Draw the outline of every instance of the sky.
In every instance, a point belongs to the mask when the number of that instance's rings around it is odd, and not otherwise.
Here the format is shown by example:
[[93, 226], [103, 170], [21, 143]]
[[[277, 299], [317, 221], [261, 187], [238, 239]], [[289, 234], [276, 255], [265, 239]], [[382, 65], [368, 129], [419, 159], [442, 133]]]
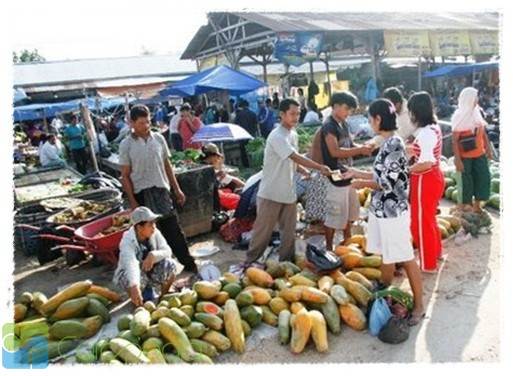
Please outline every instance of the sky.
[[23, 15], [11, 40], [11, 50], [18, 51], [26, 48], [30, 50], [37, 48], [40, 54], [48, 60], [56, 60], [140, 55], [144, 48], [157, 54], [181, 54], [200, 26], [207, 23], [206, 7], [199, 6], [194, 9], [188, 7], [177, 9], [172, 2], [146, 0], [138, 5], [113, 0], [80, 2], [76, 1], [54, 4], [52, 0], [37, 2], [24, 0], [10, 4], [14, 16]]

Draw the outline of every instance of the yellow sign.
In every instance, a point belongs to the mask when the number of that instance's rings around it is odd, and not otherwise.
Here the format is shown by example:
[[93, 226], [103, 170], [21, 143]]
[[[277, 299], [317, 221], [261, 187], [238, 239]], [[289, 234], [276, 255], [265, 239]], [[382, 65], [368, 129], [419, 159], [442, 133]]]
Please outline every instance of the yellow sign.
[[431, 54], [431, 50], [429, 40], [429, 36], [427, 31], [393, 31], [385, 30], [384, 35], [385, 49], [390, 57], [406, 57], [427, 56]]
[[230, 65], [229, 62], [224, 54], [220, 54], [213, 56], [202, 59], [199, 60], [199, 71], [201, 71], [220, 65]]
[[472, 53], [468, 31], [445, 31], [441, 32], [429, 32], [432, 54], [434, 56], [453, 56], [470, 55]]
[[498, 33], [495, 31], [469, 31], [470, 42], [472, 49], [474, 55], [487, 54], [499, 54], [499, 48]]

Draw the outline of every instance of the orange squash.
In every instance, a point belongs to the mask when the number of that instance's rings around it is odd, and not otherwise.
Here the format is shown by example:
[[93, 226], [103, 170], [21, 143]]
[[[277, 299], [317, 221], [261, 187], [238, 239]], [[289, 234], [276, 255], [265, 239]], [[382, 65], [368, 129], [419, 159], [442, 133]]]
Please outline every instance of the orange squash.
[[278, 295], [285, 300], [290, 303], [297, 302], [301, 300], [302, 295], [302, 291], [293, 289], [291, 288], [285, 288], [280, 291]]
[[304, 287], [302, 293], [302, 300], [306, 302], [317, 303], [322, 304], [326, 303], [328, 299], [328, 295], [325, 293], [315, 288], [311, 287]]
[[340, 257], [344, 256], [347, 254], [352, 252], [353, 253], [361, 254], [361, 252], [359, 248], [354, 245], [340, 245], [335, 248], [335, 254], [339, 256]]
[[270, 301], [272, 298], [268, 291], [265, 289], [260, 287], [254, 286], [248, 286], [242, 291], [246, 291], [248, 292], [253, 296], [253, 300], [255, 304], [260, 305], [267, 305]]
[[319, 290], [327, 294], [329, 293], [331, 288], [334, 284], [334, 279], [329, 276], [324, 276], [320, 278], [318, 282], [318, 286]]
[[89, 287], [88, 293], [95, 293], [99, 295], [104, 297], [112, 302], [117, 302], [121, 300], [121, 298], [119, 294], [107, 288], [93, 284], [90, 288]]
[[363, 257], [362, 255], [354, 252], [350, 252], [342, 257], [343, 264], [346, 269], [352, 269], [357, 267], [360, 266], [361, 261]]
[[296, 354], [301, 353], [304, 349], [310, 337], [311, 330], [312, 328], [312, 324], [310, 316], [306, 309], [304, 309], [297, 313], [292, 323], [292, 331], [290, 344], [291, 346], [291, 351]]
[[270, 274], [263, 270], [258, 268], [252, 267], [251, 267], [246, 270], [246, 275], [252, 283], [253, 283], [258, 286], [267, 288], [272, 286], [274, 282], [273, 278]]
[[339, 306], [339, 310], [341, 318], [348, 326], [355, 330], [361, 331], [365, 329], [367, 324], [366, 318], [362, 311], [356, 306], [350, 303], [346, 304], [348, 305]]
[[327, 325], [324, 317], [319, 311], [313, 310], [308, 312], [311, 322], [311, 336], [318, 352], [326, 352], [329, 350], [327, 334]]

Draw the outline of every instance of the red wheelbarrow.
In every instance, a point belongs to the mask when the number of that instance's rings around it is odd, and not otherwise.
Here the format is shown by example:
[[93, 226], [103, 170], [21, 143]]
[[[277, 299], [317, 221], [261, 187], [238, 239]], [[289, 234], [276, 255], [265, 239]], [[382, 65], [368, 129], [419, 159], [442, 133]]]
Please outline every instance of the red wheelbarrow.
[[52, 248], [52, 250], [61, 250], [65, 251], [65, 255], [68, 265], [73, 265], [81, 261], [85, 253], [93, 254], [100, 262], [113, 266], [117, 265], [119, 247], [123, 234], [128, 228], [106, 235], [100, 233], [113, 225], [113, 217], [121, 215], [129, 215], [132, 210], [126, 210], [95, 220], [76, 229], [66, 226], [59, 226], [59, 229], [67, 230], [73, 233], [70, 238], [48, 234], [39, 235], [39, 238], [51, 240], [65, 244], [58, 245]]

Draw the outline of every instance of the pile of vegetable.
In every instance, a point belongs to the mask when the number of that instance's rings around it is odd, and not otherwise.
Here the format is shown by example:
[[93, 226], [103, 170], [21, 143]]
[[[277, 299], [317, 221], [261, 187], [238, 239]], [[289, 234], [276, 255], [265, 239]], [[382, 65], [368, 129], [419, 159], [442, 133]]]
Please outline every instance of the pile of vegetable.
[[89, 201], [82, 201], [81, 203], [71, 208], [62, 211], [54, 215], [52, 219], [54, 223], [64, 224], [72, 222], [82, 221], [96, 216], [105, 212], [106, 211], [111, 209], [111, 207], [105, 204], [97, 203]]
[[[20, 345], [25, 349], [30, 350], [33, 354], [39, 351], [48, 351], [48, 359], [52, 359], [62, 355], [76, 348], [82, 340], [94, 336], [104, 324], [110, 321], [109, 305], [120, 300], [120, 295], [106, 288], [94, 284], [89, 280], [77, 282], [48, 298], [42, 292], [24, 292], [16, 301], [14, 308], [15, 334], [20, 340]], [[47, 347], [38, 347], [38, 341], [42, 338], [48, 339]]]
[[[442, 164], [442, 168], [445, 179], [445, 198], [458, 204], [460, 193], [457, 186], [457, 172], [453, 164], [453, 159], [451, 158], [446, 163]], [[500, 170], [499, 163], [495, 161], [490, 161], [491, 185], [491, 196], [487, 203], [487, 205], [495, 209], [500, 210]]]
[[226, 272], [221, 279], [213, 282], [201, 281], [195, 283], [192, 288], [164, 295], [158, 304], [149, 301], [130, 314], [123, 315], [117, 322], [118, 334], [113, 338], [100, 338], [90, 349], [77, 351], [76, 362], [83, 363], [131, 364], [136, 363], [202, 363], [211, 364], [216, 356], [229, 350], [241, 353], [245, 352], [247, 339], [255, 328], [263, 323], [278, 328], [280, 344], [289, 346], [292, 353], [301, 353], [310, 340], [319, 352], [329, 351], [328, 332], [339, 334], [344, 324], [354, 330], [361, 331], [367, 328], [365, 311], [374, 297], [381, 296], [393, 299], [397, 306], [397, 313], [406, 314], [412, 309], [413, 301], [411, 295], [394, 288], [373, 292], [381, 275], [379, 268], [382, 259], [378, 256], [370, 256], [365, 253], [366, 239], [362, 236], [353, 236], [345, 244], [337, 247], [336, 252], [343, 260], [343, 268], [325, 276], [320, 276], [308, 270], [305, 256], [297, 256], [295, 263], [267, 260], [265, 270], [253, 267], [248, 268], [242, 278]]
[[170, 160], [173, 166], [180, 167], [188, 168], [192, 168], [197, 167], [200, 162], [201, 152], [195, 149], [187, 149], [184, 151], [174, 151], [171, 153]]
[[250, 158], [250, 163], [251, 167], [261, 168], [263, 164], [265, 144], [265, 139], [261, 137], [257, 137], [248, 142], [246, 146], [246, 151]]
[[117, 214], [112, 217], [112, 225], [108, 228], [102, 231], [102, 232], [98, 235], [103, 236], [111, 234], [128, 229], [130, 226], [130, 215], [126, 214]]
[[317, 131], [318, 127], [299, 127], [296, 129], [298, 136], [298, 141], [299, 153], [306, 153], [310, 150], [315, 132]]

